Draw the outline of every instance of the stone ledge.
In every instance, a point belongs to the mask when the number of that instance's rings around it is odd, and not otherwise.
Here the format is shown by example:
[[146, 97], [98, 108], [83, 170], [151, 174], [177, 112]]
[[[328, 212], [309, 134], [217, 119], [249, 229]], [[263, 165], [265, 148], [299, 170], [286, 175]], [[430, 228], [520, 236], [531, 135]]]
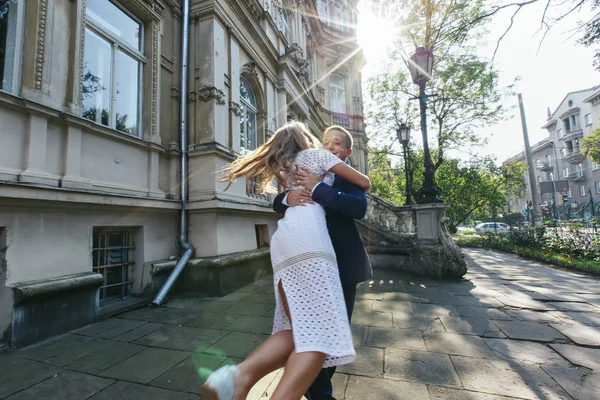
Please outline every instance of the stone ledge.
[[12, 286], [14, 297], [15, 305], [25, 302], [32, 299], [44, 296], [53, 295], [64, 292], [69, 292], [84, 288], [101, 286], [103, 279], [102, 275], [98, 273], [88, 272], [84, 273], [69, 275], [43, 280], [23, 282]]
[[[191, 259], [186, 268], [193, 267], [202, 267], [225, 268], [238, 264], [259, 259], [271, 253], [269, 248], [262, 248], [245, 252], [233, 253], [215, 257]], [[152, 264], [151, 273], [154, 274], [169, 272], [174, 268], [178, 260], [172, 260], [174, 261], [161, 262]]]

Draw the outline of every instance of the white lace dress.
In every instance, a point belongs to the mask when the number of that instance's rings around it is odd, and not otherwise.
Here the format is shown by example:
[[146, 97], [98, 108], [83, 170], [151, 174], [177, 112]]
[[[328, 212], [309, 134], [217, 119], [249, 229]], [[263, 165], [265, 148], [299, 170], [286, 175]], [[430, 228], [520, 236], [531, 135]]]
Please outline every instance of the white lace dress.
[[[271, 240], [271, 257], [273, 266], [276, 300], [273, 333], [292, 328], [296, 352], [316, 351], [328, 354], [323, 367], [328, 367], [350, 363], [356, 357], [334, 250], [329, 236], [323, 207], [318, 204], [288, 208], [284, 217], [278, 223], [278, 228]], [[317, 175], [321, 175], [342, 161], [334, 155], [322, 149], [300, 151], [295, 161], [296, 165], [310, 170]], [[281, 280], [287, 300], [291, 317], [291, 324], [286, 315], [278, 287]]]

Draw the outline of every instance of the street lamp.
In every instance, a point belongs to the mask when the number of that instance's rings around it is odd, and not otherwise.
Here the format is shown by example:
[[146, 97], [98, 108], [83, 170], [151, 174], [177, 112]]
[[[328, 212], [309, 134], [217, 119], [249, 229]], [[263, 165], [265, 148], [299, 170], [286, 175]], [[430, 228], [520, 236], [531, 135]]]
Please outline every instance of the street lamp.
[[443, 201], [437, 197], [440, 193], [440, 189], [436, 186], [434, 176], [435, 172], [428, 145], [426, 113], [426, 100], [425, 87], [427, 82], [431, 79], [433, 63], [433, 53], [429, 50], [419, 46], [409, 60], [409, 69], [412, 76], [413, 82], [419, 86], [420, 119], [424, 151], [424, 162], [425, 168], [423, 185], [419, 190], [419, 198], [418, 203], [442, 203]]
[[397, 128], [396, 131], [398, 139], [402, 145], [405, 165], [406, 189], [406, 199], [405, 206], [412, 206], [411, 191], [409, 177], [409, 163], [407, 152], [408, 144], [410, 141], [410, 128], [405, 123], [401, 123], [400, 127]]

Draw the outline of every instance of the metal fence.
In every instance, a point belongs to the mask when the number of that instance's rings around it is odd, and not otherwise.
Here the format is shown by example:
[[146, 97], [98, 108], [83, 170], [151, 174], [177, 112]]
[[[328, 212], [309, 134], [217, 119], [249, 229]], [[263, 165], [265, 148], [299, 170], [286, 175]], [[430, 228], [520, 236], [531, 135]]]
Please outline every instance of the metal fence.
[[124, 231], [99, 231], [93, 233], [93, 247], [92, 251], [93, 261], [93, 271], [102, 274], [104, 278], [103, 284], [100, 288], [100, 304], [113, 300], [123, 299], [128, 293], [129, 286], [132, 282], [129, 278], [129, 269], [134, 263], [132, 252], [135, 247], [130, 232]]

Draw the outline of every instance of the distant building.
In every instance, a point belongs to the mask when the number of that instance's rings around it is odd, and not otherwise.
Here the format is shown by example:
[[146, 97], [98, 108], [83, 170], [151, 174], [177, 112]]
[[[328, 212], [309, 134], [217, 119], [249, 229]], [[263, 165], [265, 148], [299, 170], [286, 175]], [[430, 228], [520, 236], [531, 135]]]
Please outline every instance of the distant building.
[[[556, 194], [557, 206], [562, 214], [573, 215], [580, 212], [584, 206], [590, 202], [590, 188], [595, 201], [600, 202], [600, 166], [590, 160], [581, 153], [581, 139], [600, 127], [600, 85], [587, 89], [568, 93], [554, 112], [549, 114], [546, 124], [542, 128], [547, 130], [549, 134], [547, 138], [531, 146], [532, 158], [536, 173], [537, 190], [540, 194], [540, 184], [546, 182], [567, 181], [569, 189], [564, 203], [561, 194]], [[522, 193], [520, 197], [509, 199], [509, 206], [512, 212], [522, 210], [531, 199], [531, 192], [527, 173], [523, 176], [527, 187]], [[541, 204], [552, 205], [553, 197], [551, 193], [541, 194]], [[505, 163], [513, 161], [525, 161], [524, 151], [504, 161]], [[591, 215], [591, 209], [584, 212]]]

